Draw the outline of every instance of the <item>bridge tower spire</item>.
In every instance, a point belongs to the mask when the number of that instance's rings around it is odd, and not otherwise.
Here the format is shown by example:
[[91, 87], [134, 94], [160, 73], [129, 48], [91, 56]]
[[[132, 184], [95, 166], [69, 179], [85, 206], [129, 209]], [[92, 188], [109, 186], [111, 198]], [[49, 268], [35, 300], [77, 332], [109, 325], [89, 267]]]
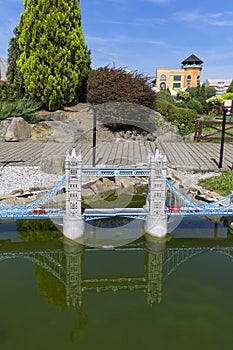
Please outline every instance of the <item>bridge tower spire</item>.
[[162, 237], [166, 236], [167, 232], [167, 219], [165, 203], [166, 199], [166, 187], [167, 165], [167, 159], [166, 155], [161, 154], [157, 148], [155, 153], [148, 156], [150, 170], [150, 174], [148, 186], [147, 211], [148, 211], [147, 218], [145, 224], [145, 228], [146, 232], [156, 237]]
[[67, 153], [65, 161], [66, 185], [66, 213], [63, 218], [63, 234], [64, 236], [73, 240], [80, 238], [84, 233], [84, 219], [82, 213], [82, 209], [81, 205], [82, 199], [82, 159], [81, 154], [76, 155], [75, 147], [73, 148], [71, 154]]

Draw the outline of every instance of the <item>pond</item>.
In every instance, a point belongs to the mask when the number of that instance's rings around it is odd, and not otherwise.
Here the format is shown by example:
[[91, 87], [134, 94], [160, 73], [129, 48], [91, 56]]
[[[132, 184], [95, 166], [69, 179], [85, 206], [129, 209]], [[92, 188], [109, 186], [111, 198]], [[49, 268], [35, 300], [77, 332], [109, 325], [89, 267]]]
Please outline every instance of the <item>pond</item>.
[[[141, 236], [125, 245], [102, 249], [97, 237], [94, 244], [84, 246], [78, 243], [72, 243], [63, 239], [60, 232], [49, 220], [5, 222], [0, 223], [0, 271], [1, 279], [0, 298], [1, 302], [0, 325], [0, 350], [32, 350], [110, 349], [114, 350], [169, 349], [201, 349], [210, 350], [229, 349], [233, 343], [232, 322], [233, 299], [232, 295], [233, 285], [233, 236], [224, 225], [199, 218], [189, 218], [183, 220], [166, 240], [152, 240], [145, 236]], [[124, 228], [121, 222], [116, 229], [121, 237]]]

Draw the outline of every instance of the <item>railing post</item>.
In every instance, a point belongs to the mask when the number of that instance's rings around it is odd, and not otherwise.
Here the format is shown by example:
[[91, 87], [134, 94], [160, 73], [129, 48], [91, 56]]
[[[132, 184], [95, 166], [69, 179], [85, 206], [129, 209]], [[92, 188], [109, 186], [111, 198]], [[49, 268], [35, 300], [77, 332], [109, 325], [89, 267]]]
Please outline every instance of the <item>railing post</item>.
[[194, 141], [198, 142], [196, 141], [198, 141], [198, 132], [199, 124], [199, 120], [196, 120], [195, 125], [195, 130]]
[[220, 153], [219, 164], [219, 168], [222, 168], [223, 157], [224, 145], [225, 133], [226, 117], [228, 109], [224, 107], [223, 110], [223, 116], [222, 127], [221, 142]]

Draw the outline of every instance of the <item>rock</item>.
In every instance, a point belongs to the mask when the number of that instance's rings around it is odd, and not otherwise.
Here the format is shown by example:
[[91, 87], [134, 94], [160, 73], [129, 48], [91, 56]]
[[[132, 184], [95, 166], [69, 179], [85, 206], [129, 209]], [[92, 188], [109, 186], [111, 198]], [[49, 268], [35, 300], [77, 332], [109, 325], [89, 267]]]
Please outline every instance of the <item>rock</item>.
[[200, 186], [196, 184], [192, 186], [192, 190], [198, 193], [199, 194], [203, 193], [203, 188]]
[[157, 138], [157, 141], [160, 142], [168, 142], [173, 143], [178, 142], [182, 142], [183, 140], [182, 136], [178, 134], [171, 132], [167, 132]]
[[109, 188], [115, 187], [115, 182], [110, 180], [109, 178], [103, 178], [102, 180], [104, 185], [107, 187], [111, 187]]
[[96, 194], [98, 194], [102, 193], [107, 190], [107, 186], [100, 180], [98, 180], [92, 185], [91, 186], [92, 191]]
[[82, 197], [86, 198], [87, 197], [91, 197], [96, 194], [91, 190], [93, 189], [89, 188], [85, 188], [83, 189], [82, 190]]
[[41, 163], [41, 171], [46, 172], [44, 173], [52, 174], [63, 175], [64, 173], [64, 157], [53, 155], [53, 156], [42, 158]]
[[11, 123], [11, 119], [9, 118], [5, 120], [2, 120], [0, 123], [0, 141], [5, 141], [5, 135], [9, 126]]
[[126, 188], [133, 186], [137, 184], [139, 184], [140, 180], [136, 178], [124, 177], [120, 177], [122, 178], [119, 178], [121, 185], [121, 187]]
[[193, 142], [194, 140], [195, 133], [191, 133], [189, 134], [184, 136], [184, 141], [187, 142]]
[[68, 142], [69, 138], [71, 140], [71, 144], [76, 138], [76, 134], [78, 133], [78, 129], [75, 125], [59, 121], [44, 121], [46, 122], [41, 122], [36, 125], [32, 128], [32, 134], [31, 139], [34, 140], [39, 140], [43, 139], [43, 141], [47, 141], [60, 142], [65, 143], [63, 142]]
[[11, 121], [8, 127], [7, 128], [5, 135], [5, 141], [17, 141], [27, 139], [31, 137], [32, 132], [30, 124], [27, 123], [23, 118], [19, 117], [12, 117], [14, 118], [9, 118]]
[[51, 136], [52, 132], [51, 125], [48, 124], [50, 123], [44, 122], [38, 122], [32, 129], [32, 134], [31, 136], [32, 140], [38, 140], [42, 139], [46, 140]]

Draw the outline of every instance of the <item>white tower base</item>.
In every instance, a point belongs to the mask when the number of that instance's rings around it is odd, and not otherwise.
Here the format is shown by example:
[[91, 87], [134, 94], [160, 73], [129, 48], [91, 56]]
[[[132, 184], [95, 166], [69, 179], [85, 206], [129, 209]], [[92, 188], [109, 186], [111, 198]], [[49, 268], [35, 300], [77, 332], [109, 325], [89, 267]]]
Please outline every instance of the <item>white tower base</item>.
[[84, 225], [85, 225], [83, 216], [70, 216], [64, 215], [63, 220], [63, 235], [67, 238], [71, 239], [72, 240], [77, 240], [83, 237], [84, 235]]
[[147, 214], [147, 216], [144, 227], [145, 231], [150, 234], [150, 235], [158, 238], [162, 238], [166, 236], [167, 234], [167, 215], [157, 215], [159, 216]]

